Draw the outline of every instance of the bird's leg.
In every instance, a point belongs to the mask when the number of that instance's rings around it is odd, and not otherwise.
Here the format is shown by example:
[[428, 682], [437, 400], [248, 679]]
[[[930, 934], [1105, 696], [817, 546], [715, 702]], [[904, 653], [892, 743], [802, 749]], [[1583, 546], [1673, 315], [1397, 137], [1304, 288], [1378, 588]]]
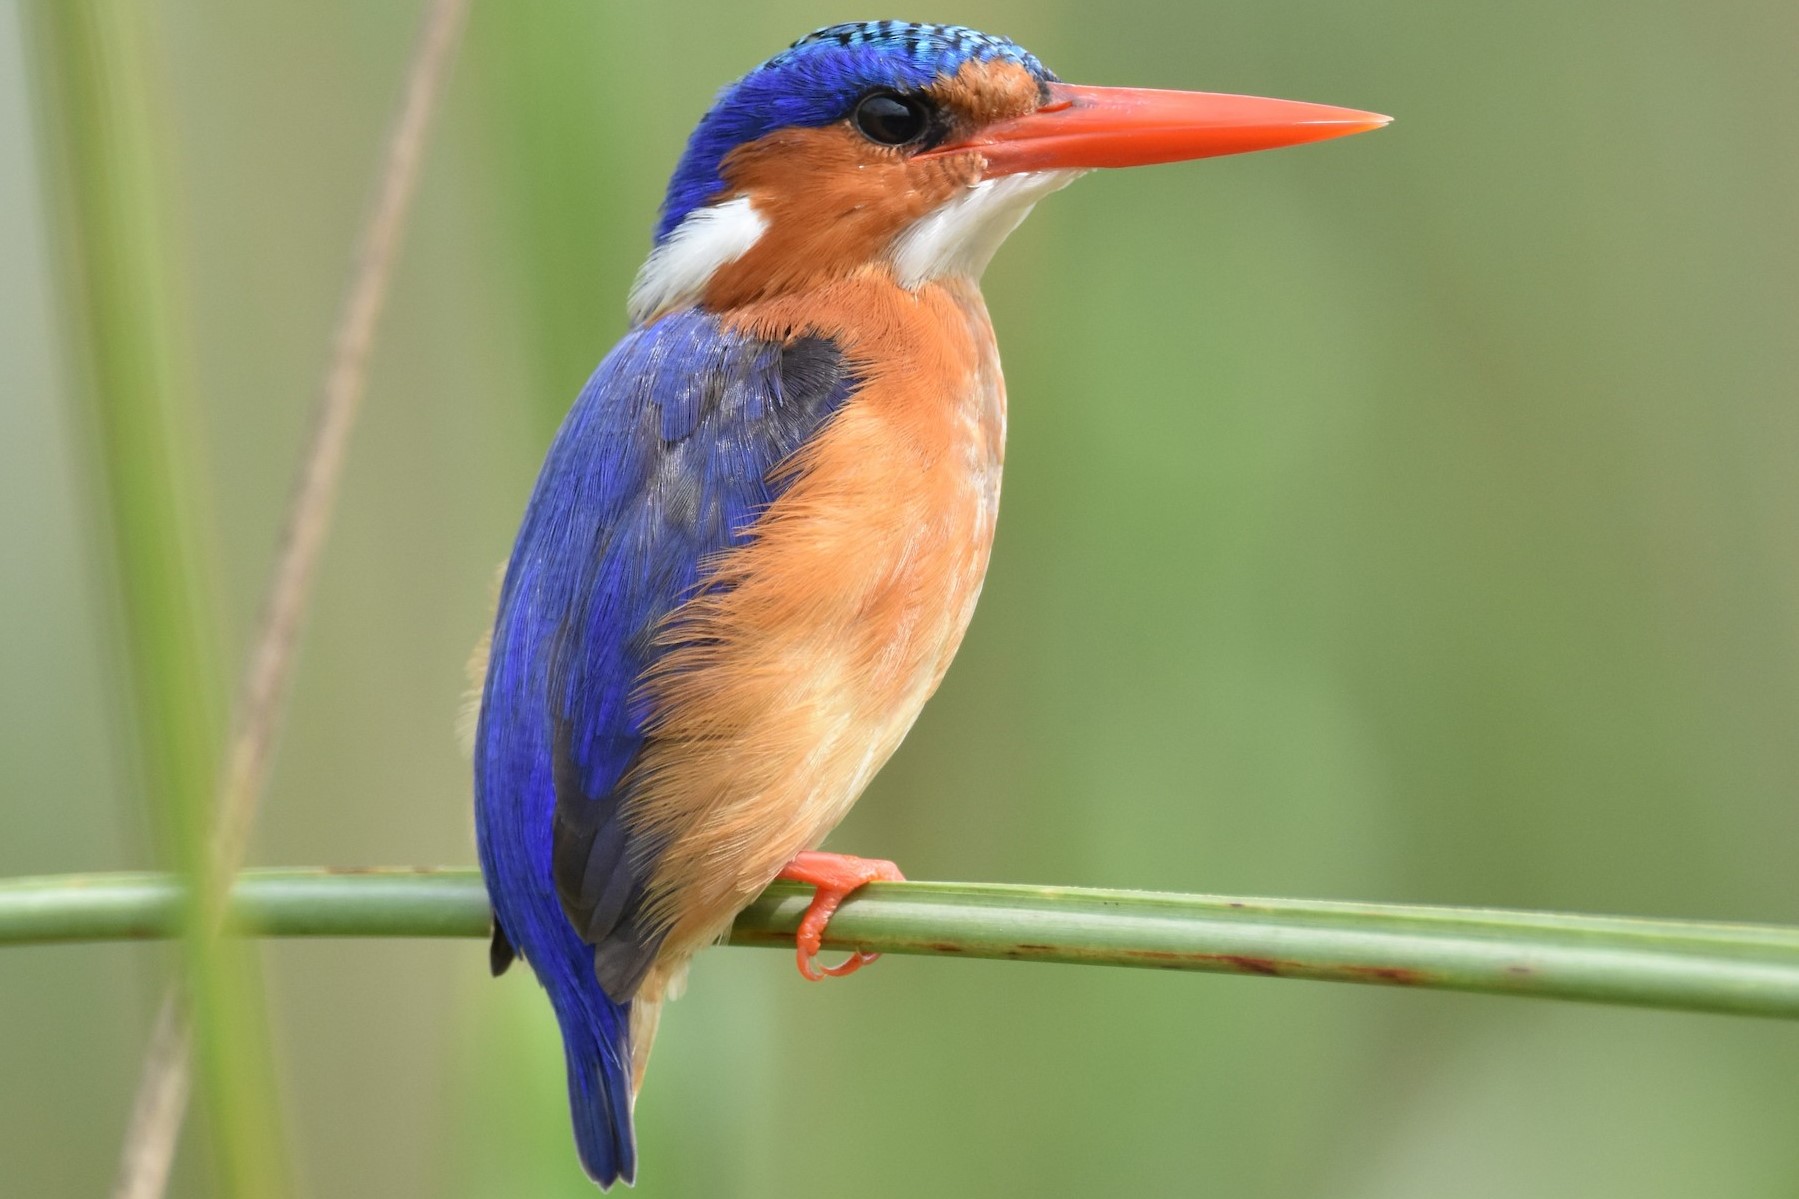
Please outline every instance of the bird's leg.
[[826, 976], [839, 977], [850, 974], [877, 958], [879, 954], [856, 951], [844, 962], [834, 967], [820, 966], [816, 961], [826, 926], [843, 899], [866, 883], [878, 881], [904, 881], [904, 876], [893, 862], [838, 854], [808, 851], [799, 854], [777, 875], [778, 879], [803, 883], [816, 888], [813, 899], [800, 924], [796, 938], [797, 960], [800, 973], [810, 981], [822, 981]]

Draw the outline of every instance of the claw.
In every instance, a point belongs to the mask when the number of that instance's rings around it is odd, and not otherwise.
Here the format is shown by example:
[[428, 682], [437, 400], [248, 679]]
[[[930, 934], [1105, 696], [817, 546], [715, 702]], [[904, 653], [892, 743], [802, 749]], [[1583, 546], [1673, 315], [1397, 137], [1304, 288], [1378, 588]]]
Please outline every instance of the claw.
[[815, 894], [801, 922], [796, 937], [796, 955], [800, 973], [810, 981], [821, 981], [826, 977], [843, 977], [877, 959], [881, 955], [858, 950], [837, 966], [823, 966], [816, 962], [826, 925], [843, 900], [866, 883], [878, 881], [904, 881], [904, 877], [896, 865], [890, 861], [819, 852], [801, 852], [776, 877], [815, 886]]

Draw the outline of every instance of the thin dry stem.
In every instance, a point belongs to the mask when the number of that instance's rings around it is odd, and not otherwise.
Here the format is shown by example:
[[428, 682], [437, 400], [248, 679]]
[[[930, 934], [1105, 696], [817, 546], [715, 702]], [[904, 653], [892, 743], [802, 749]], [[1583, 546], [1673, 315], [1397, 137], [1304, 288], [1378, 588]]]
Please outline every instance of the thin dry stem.
[[[242, 864], [291, 684], [296, 649], [331, 520], [351, 434], [365, 389], [368, 362], [419, 176], [428, 130], [467, 14], [468, 0], [432, 0], [409, 68], [404, 98], [388, 137], [374, 204], [365, 219], [316, 411], [314, 432], [293, 496], [265, 607], [241, 684], [233, 736], [218, 803], [210, 860], [219, 895]], [[162, 1005], [147, 1051], [113, 1193], [116, 1199], [159, 1199], [165, 1192], [190, 1089], [191, 1049], [185, 1006], [173, 987]], [[215, 931], [219, 913], [203, 913], [208, 935]]]
[[241, 864], [291, 680], [295, 649], [311, 595], [319, 557], [328, 533], [349, 440], [365, 389], [367, 365], [421, 166], [428, 128], [467, 9], [467, 0], [434, 0], [410, 71], [404, 101], [388, 141], [376, 201], [366, 220], [334, 336], [332, 351], [317, 410], [313, 439], [294, 495], [267, 602], [240, 694], [239, 727], [233, 740], [215, 833], [214, 860], [219, 878], [229, 879]]
[[191, 1086], [191, 1039], [180, 987], [171, 987], [165, 993], [146, 1048], [142, 1073], [126, 1132], [114, 1196], [146, 1199], [163, 1194], [171, 1171], [180, 1128], [186, 1112]]

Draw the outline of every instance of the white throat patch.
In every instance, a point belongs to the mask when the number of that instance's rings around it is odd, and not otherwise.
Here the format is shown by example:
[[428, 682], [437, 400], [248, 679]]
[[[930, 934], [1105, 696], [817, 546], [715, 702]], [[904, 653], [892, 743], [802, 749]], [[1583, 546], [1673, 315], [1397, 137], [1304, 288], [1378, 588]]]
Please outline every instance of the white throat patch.
[[717, 270], [745, 255], [760, 239], [769, 225], [746, 195], [694, 210], [653, 250], [640, 269], [629, 294], [627, 309], [632, 324], [639, 324], [661, 310], [698, 300]]
[[1039, 199], [1066, 186], [1085, 171], [1064, 169], [1022, 173], [983, 179], [918, 220], [895, 240], [892, 257], [901, 285], [914, 289], [936, 278], [954, 275], [977, 281], [1001, 243], [1021, 223]]

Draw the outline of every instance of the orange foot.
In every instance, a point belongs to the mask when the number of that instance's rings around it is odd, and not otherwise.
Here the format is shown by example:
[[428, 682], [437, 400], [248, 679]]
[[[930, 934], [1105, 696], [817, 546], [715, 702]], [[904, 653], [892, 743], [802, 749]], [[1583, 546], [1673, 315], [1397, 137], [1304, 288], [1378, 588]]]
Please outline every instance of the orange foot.
[[866, 883], [877, 881], [904, 881], [904, 876], [893, 862], [824, 852], [801, 852], [776, 877], [816, 887], [814, 897], [800, 924], [796, 939], [798, 968], [809, 981], [822, 981], [826, 976], [839, 977], [850, 974], [878, 958], [879, 954], [856, 951], [844, 962], [834, 967], [820, 966], [815, 959], [820, 950], [824, 930], [843, 899]]

